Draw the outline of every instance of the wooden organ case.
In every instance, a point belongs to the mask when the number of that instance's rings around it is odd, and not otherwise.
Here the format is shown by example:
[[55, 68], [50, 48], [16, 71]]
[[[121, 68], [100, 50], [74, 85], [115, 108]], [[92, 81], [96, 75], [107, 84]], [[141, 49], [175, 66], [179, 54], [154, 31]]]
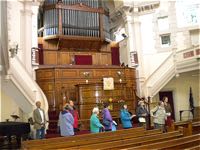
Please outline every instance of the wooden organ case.
[[[136, 84], [135, 69], [126, 67], [119, 64], [113, 64], [112, 59], [119, 59], [119, 55], [117, 58], [112, 58], [113, 54], [113, 48], [119, 50], [118, 44], [108, 43], [107, 39], [112, 39], [109, 29], [109, 13], [103, 8], [105, 1], [99, 0], [45, 0], [42, 10], [43, 21], [40, 24], [41, 29], [40, 30], [38, 40], [41, 48], [39, 54], [41, 54], [39, 59], [43, 62], [36, 71], [36, 78], [37, 82], [47, 97], [49, 105], [49, 112], [54, 111], [59, 112], [62, 108], [66, 101], [70, 99], [74, 100], [80, 115], [80, 120], [88, 120], [90, 117], [92, 109], [95, 105], [101, 107], [102, 102], [110, 102], [111, 106], [112, 106], [111, 111], [113, 117], [119, 118], [120, 100], [124, 100], [128, 105], [130, 111], [135, 112], [135, 96]], [[114, 90], [107, 91], [103, 90], [103, 77], [112, 77], [114, 80]], [[88, 128], [88, 122], [84, 122], [87, 124], [84, 126]]]

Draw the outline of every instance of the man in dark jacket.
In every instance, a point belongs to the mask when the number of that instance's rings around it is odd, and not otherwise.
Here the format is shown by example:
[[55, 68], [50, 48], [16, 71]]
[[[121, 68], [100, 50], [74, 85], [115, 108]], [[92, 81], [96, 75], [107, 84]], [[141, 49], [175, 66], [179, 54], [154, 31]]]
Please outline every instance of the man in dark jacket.
[[139, 101], [138, 106], [136, 112], [139, 122], [139, 125], [140, 127], [143, 126], [145, 127], [146, 125], [147, 117], [149, 114], [149, 113], [145, 107], [144, 101]]

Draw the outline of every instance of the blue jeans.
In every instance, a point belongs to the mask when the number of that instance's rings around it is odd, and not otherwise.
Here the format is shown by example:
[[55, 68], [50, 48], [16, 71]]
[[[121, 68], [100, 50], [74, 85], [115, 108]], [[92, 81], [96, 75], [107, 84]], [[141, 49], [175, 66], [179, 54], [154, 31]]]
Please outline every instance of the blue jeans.
[[41, 129], [37, 129], [36, 132], [36, 139], [44, 139], [45, 135], [45, 128], [43, 126]]

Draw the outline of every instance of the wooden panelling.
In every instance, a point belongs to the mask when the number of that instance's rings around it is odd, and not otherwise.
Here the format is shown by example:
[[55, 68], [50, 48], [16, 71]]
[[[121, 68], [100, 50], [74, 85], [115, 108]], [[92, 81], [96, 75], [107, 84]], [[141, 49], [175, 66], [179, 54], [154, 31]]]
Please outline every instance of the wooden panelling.
[[101, 53], [100, 61], [101, 59], [100, 64], [101, 65], [111, 65], [112, 64], [111, 59], [111, 54], [109, 53]]
[[92, 57], [93, 65], [99, 65], [101, 61], [100, 59], [101, 53], [95, 53], [92, 55], [93, 59]]
[[49, 107], [52, 108], [56, 105], [55, 96], [54, 95], [54, 91], [46, 91], [44, 92], [48, 100]]
[[55, 65], [53, 64], [58, 64], [57, 59], [57, 52], [55, 51], [44, 51], [44, 64], [48, 65], [52, 65], [50, 64]]
[[[115, 86], [114, 90], [103, 90], [103, 84], [78, 84], [76, 90], [77, 88], [77, 94], [78, 92], [77, 99], [79, 100], [79, 104], [82, 106], [79, 109], [81, 115], [82, 119], [85, 119], [90, 118], [88, 112], [91, 112], [92, 108], [93, 107], [99, 105], [99, 104], [102, 105], [102, 102], [109, 102], [112, 107], [111, 111], [116, 114], [118, 113], [120, 109], [120, 104], [117, 102], [122, 99], [125, 100], [128, 105], [132, 105], [130, 107], [133, 111], [134, 105], [133, 107], [134, 98], [133, 100], [134, 95], [132, 95], [134, 93], [129, 91], [131, 96], [126, 96], [126, 85], [125, 83], [119, 84], [121, 83], [115, 83], [114, 88]], [[109, 99], [112, 99], [112, 101], [109, 101]], [[128, 99], [127, 97], [128, 97], [130, 98]]]
[[44, 64], [49, 65], [53, 64], [56, 65], [65, 65], [74, 64], [74, 56], [77, 55], [91, 55], [92, 57], [93, 66], [94, 65], [111, 65], [111, 53], [105, 52], [106, 53], [102, 52], [101, 53], [97, 52], [72, 52], [58, 51], [44, 50]]
[[106, 44], [102, 45], [102, 46], [100, 51], [103, 52], [111, 52], [111, 47], [110, 49], [111, 45], [109, 44]]
[[69, 70], [62, 69], [61, 71], [61, 75], [60, 78], [66, 78], [77, 77], [78, 75], [77, 70], [73, 69]]
[[111, 76], [109, 74], [109, 70], [105, 70], [99, 69], [100, 70], [95, 70], [94, 72], [94, 76], [99, 78]]
[[44, 40], [43, 41], [43, 47], [44, 49], [53, 50], [57, 50], [57, 42], [53, 40], [51, 40], [51, 42]]
[[71, 64], [72, 62], [70, 55], [68, 52], [60, 52], [59, 55], [58, 64], [62, 64], [60, 65], [67, 64]]
[[54, 79], [54, 70], [52, 69], [46, 69], [44, 70], [36, 70], [36, 78], [39, 79]]
[[[113, 108], [117, 110], [113, 113], [119, 114], [118, 113], [120, 107], [118, 103], [117, 103], [120, 99], [124, 99], [128, 104], [130, 109], [134, 111], [135, 108], [134, 103], [135, 105], [134, 99], [135, 100], [134, 90], [136, 89], [135, 75], [133, 69], [129, 68], [116, 67], [112, 68], [104, 66], [104, 68], [84, 67], [76, 68], [68, 67], [70, 68], [63, 67], [41, 68], [36, 70], [36, 75], [38, 84], [44, 92], [47, 97], [49, 104], [49, 109], [61, 109], [63, 104], [63, 99], [61, 90], [64, 89], [67, 99], [73, 99], [77, 105], [84, 105], [84, 110], [81, 110], [81, 114], [84, 118], [89, 119], [89, 115], [91, 111], [90, 105], [93, 106], [97, 105], [98, 102], [103, 101], [108, 101], [109, 97], [113, 99]], [[102, 85], [103, 77], [113, 77], [115, 83], [114, 87], [115, 89], [111, 91], [104, 91]], [[76, 84], [81, 84], [85, 86], [79, 86], [79, 92], [77, 92]], [[117, 75], [119, 70], [123, 75]], [[123, 81], [121, 84], [119, 81], [120, 77]], [[84, 75], [85, 72], [89, 72], [89, 75]], [[88, 80], [88, 84], [86, 84], [86, 80]], [[91, 91], [91, 87], [94, 89]], [[86, 110], [87, 104], [88, 108]], [[94, 85], [90, 86], [89, 85]]]

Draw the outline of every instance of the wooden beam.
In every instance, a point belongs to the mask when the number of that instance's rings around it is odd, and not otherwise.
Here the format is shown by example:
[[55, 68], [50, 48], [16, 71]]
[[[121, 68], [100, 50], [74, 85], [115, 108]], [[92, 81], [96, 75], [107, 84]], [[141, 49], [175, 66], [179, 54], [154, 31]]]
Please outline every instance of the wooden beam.
[[46, 5], [44, 6], [44, 10], [47, 10], [56, 9], [54, 8], [59, 9], [63, 9], [72, 10], [76, 10], [90, 12], [99, 13], [103, 14], [105, 13], [107, 14], [104, 10], [103, 8], [93, 8], [86, 5], [82, 3], [71, 5], [65, 5], [62, 3], [57, 3], [59, 4], [54, 4]]

